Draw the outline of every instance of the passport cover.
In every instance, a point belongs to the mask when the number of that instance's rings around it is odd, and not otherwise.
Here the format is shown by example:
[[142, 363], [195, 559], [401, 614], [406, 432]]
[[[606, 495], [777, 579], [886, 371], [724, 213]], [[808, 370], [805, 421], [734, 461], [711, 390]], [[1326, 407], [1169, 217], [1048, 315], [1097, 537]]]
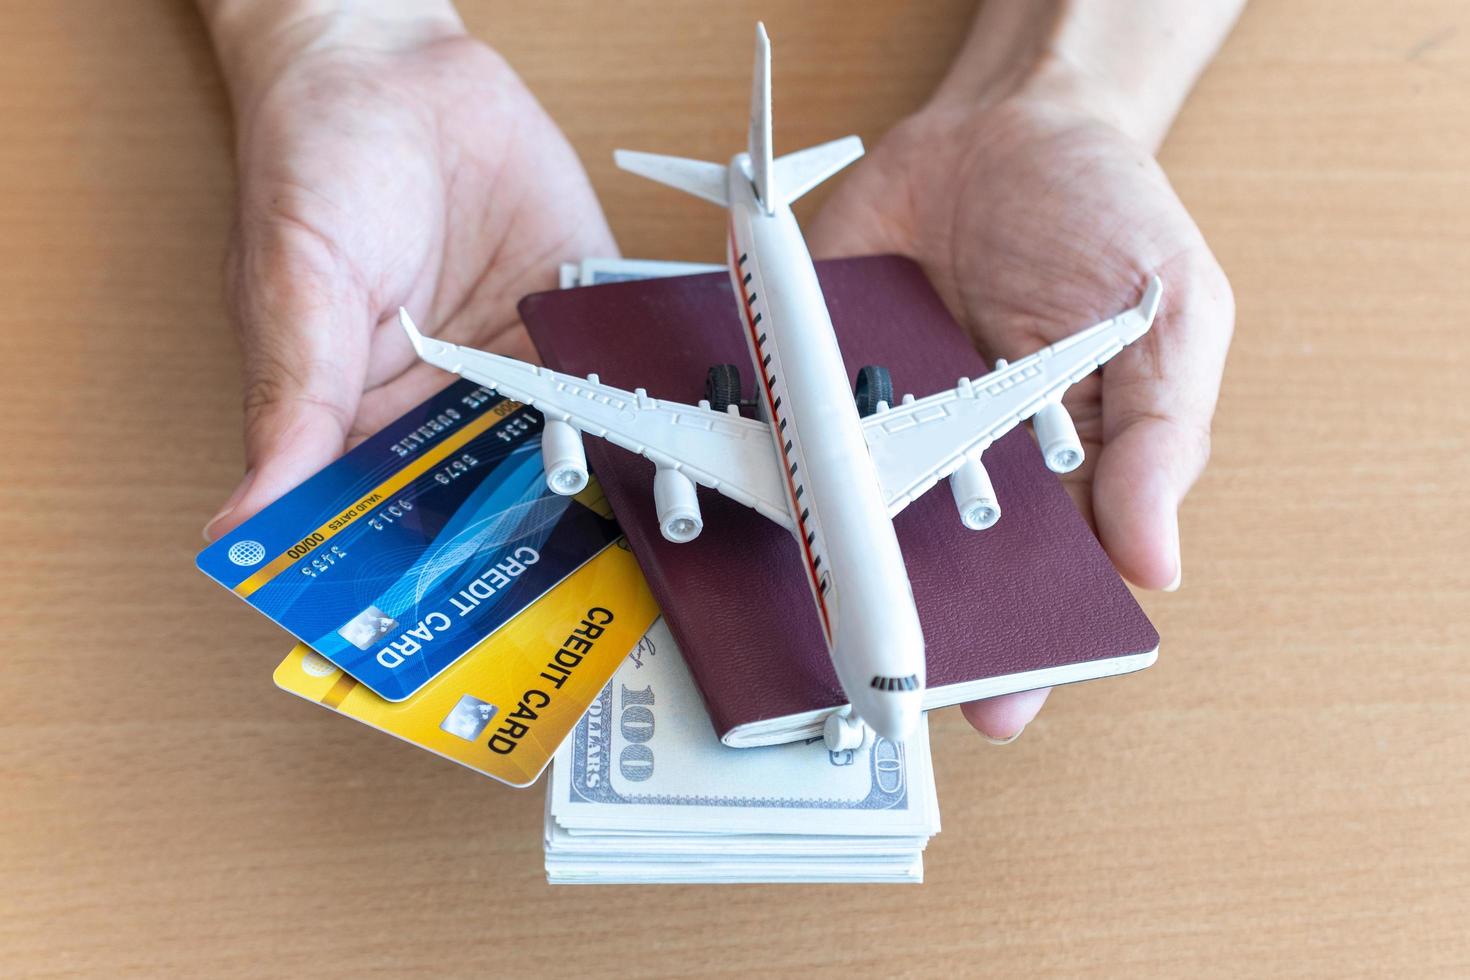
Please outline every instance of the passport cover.
[[[1076, 666], [1155, 651], [1160, 639], [1055, 475], [1048, 471], [1027, 426], [1017, 426], [982, 457], [995, 485], [1003, 516], [993, 528], [976, 533], [962, 526], [945, 480], [898, 515], [894, 522], [924, 631], [930, 706], [966, 700], [962, 691], [945, 698], [944, 688], [1048, 668]], [[587, 438], [587, 454], [703, 696], [716, 731], [727, 743], [739, 728], [846, 705], [830, 660], [791, 533], [711, 490], [698, 489], [705, 529], [692, 543], [672, 544], [660, 535], [653, 500], [654, 464], [599, 439]], [[707, 367], [717, 363], [738, 364], [747, 396], [754, 379], [727, 273], [711, 273], [530, 294], [519, 304], [522, 318], [547, 367], [577, 375], [598, 374], [602, 382], [692, 404], [702, 398]], [[922, 397], [989, 370], [915, 262], [894, 255], [818, 261], [816, 266], [850, 378], [865, 364], [882, 364], [891, 370], [895, 391]], [[803, 735], [795, 725], [785, 738]]]

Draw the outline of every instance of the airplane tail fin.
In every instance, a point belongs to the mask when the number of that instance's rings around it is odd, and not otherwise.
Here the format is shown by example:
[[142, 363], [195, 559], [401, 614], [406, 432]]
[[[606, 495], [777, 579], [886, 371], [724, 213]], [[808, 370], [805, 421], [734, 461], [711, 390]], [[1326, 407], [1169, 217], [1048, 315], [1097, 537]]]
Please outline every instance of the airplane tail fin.
[[791, 203], [863, 154], [863, 144], [857, 136], [851, 136], [795, 152], [773, 160], [772, 139], [771, 54], [770, 41], [763, 23], [757, 24], [748, 145], [753, 180], [759, 199], [769, 214], [777, 203]]
[[[790, 203], [864, 154], [862, 142], [857, 136], [849, 136], [773, 159], [772, 146], [771, 55], [769, 38], [762, 22], [757, 27], [748, 138], [748, 151], [752, 181], [762, 207], [770, 214], [778, 202]], [[727, 167], [718, 163], [617, 149], [613, 156], [618, 167], [728, 208]]]
[[775, 200], [772, 185], [773, 158], [772, 141], [771, 61], [770, 41], [763, 23], [756, 24], [756, 39], [747, 148], [752, 172], [752, 178], [759, 200], [768, 213], [773, 209]]

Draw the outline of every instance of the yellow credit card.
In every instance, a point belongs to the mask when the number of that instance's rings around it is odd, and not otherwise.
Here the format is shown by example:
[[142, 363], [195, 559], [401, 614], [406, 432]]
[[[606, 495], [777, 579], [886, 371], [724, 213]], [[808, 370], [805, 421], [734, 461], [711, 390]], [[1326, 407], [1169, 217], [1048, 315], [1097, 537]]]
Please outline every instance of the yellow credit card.
[[625, 541], [619, 539], [403, 701], [384, 700], [302, 643], [275, 669], [274, 680], [280, 688], [516, 787], [528, 786], [538, 778], [555, 751], [658, 615], [658, 607]]

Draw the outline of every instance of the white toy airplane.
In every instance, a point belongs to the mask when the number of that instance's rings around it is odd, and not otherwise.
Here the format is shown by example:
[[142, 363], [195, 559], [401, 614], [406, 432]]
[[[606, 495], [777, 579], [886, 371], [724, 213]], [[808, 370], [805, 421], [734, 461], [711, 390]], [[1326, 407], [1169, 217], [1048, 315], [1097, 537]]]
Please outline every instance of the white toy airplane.
[[918, 723], [925, 689], [925, 645], [891, 518], [946, 476], [963, 524], [976, 531], [994, 525], [1001, 511], [980, 455], [1000, 436], [1030, 417], [1049, 468], [1066, 473], [1082, 463], [1083, 449], [1061, 401], [1063, 392], [1150, 329], [1160, 296], [1160, 281], [1152, 278], [1138, 306], [1022, 359], [918, 401], [907, 395], [895, 406], [886, 371], [864, 368], [854, 396], [809, 251], [790, 208], [791, 202], [863, 154], [855, 135], [772, 160], [769, 47], [764, 25], [758, 25], [748, 150], [724, 164], [617, 150], [618, 166], [729, 208], [728, 264], [758, 385], [759, 421], [739, 416], [740, 382], [728, 367], [711, 369], [706, 399], [696, 406], [647, 397], [644, 390], [629, 391], [423, 336], [403, 310], [400, 320], [420, 358], [536, 408], [545, 416], [543, 448], [548, 486], [559, 494], [577, 494], [589, 479], [580, 434], [599, 436], [656, 463], [653, 492], [662, 534], [673, 543], [693, 540], [703, 528], [695, 487], [701, 484], [746, 505], [794, 533], [836, 673], [853, 708], [828, 717], [826, 739], [834, 747], [861, 744], [863, 721], [884, 737], [900, 742]]

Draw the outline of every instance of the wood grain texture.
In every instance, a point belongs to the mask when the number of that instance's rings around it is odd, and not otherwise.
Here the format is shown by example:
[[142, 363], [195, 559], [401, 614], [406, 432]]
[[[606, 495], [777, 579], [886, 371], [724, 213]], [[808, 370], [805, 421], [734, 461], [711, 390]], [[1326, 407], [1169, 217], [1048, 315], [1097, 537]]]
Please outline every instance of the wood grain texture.
[[[1161, 157], [1234, 281], [1240, 315], [1208, 472], [1183, 511], [1184, 590], [1143, 600], [1166, 640], [1159, 665], [1137, 677], [1060, 691], [1018, 743], [997, 749], [972, 736], [953, 710], [932, 723], [945, 830], [929, 849], [924, 887], [550, 889], [541, 877], [541, 792], [514, 792], [275, 691], [269, 678], [287, 637], [193, 570], [199, 528], [239, 475], [238, 358], [220, 300], [219, 274], [233, 191], [227, 110], [203, 33], [187, 2], [12, 4], [0, 20], [0, 423], [5, 459], [0, 474], [0, 974], [285, 975], [792, 975], [1465, 975], [1470, 972], [1470, 741], [1467, 330], [1470, 300], [1470, 15], [1460, 0], [1304, 0], [1252, 8], [1186, 108]], [[961, 39], [969, 3], [549, 3], [463, 3], [469, 21], [515, 62], [581, 151], [628, 255], [715, 259], [721, 230], [702, 206], [613, 173], [614, 144], [722, 159], [744, 130], [749, 22], [763, 15], [777, 41], [777, 145], [789, 149], [855, 131], [872, 140], [924, 95]]]

